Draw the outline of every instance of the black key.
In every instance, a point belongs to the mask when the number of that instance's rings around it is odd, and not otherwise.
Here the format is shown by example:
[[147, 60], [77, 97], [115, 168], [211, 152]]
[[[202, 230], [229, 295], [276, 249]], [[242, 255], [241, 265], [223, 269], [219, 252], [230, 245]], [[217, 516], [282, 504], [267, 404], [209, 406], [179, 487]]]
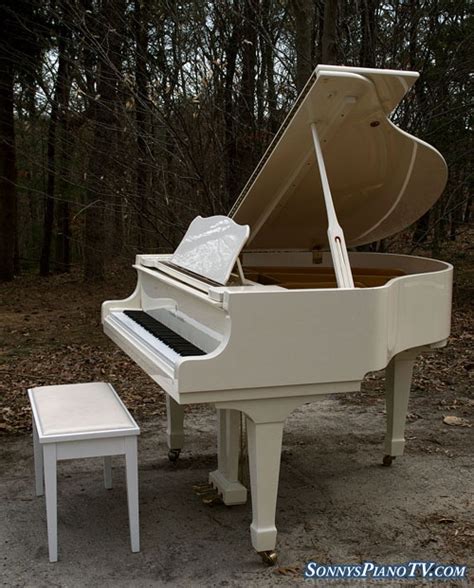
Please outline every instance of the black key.
[[143, 311], [131, 310], [125, 310], [124, 314], [141, 326], [162, 342], [168, 346], [181, 356], [197, 356], [204, 355], [207, 353], [200, 349], [176, 333], [166, 326]]

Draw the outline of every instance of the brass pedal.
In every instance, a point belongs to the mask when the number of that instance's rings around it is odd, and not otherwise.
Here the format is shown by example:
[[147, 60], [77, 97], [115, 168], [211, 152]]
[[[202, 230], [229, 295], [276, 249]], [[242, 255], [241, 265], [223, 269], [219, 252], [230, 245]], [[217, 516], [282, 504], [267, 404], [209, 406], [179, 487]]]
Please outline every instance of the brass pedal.
[[193, 485], [192, 488], [193, 492], [197, 495], [202, 495], [207, 494], [212, 491], [213, 491], [213, 487], [211, 484], [207, 483], [205, 484], [201, 484]]
[[202, 503], [208, 506], [213, 506], [218, 505], [223, 503], [222, 497], [218, 494], [216, 490], [215, 489], [212, 493], [208, 493], [207, 495], [202, 498]]

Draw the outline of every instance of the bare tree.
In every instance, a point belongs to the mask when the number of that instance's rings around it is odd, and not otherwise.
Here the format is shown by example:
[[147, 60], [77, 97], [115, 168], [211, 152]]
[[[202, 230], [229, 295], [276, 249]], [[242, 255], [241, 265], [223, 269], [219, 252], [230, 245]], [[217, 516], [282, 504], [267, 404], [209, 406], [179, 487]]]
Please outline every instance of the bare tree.
[[17, 176], [15, 146], [15, 139], [13, 107], [14, 100], [13, 91], [13, 66], [9, 58], [3, 54], [0, 58], [0, 281], [12, 280], [14, 276], [14, 266], [15, 244], [17, 236], [17, 201], [16, 184]]
[[37, 25], [35, 21], [35, 6], [25, 1], [6, 0], [0, 4], [0, 281], [12, 280], [18, 267], [18, 228], [17, 173], [14, 112], [14, 84], [16, 75], [22, 75], [32, 72], [34, 59], [40, 49], [35, 36]]
[[148, 156], [147, 152], [148, 122], [147, 123], [149, 109], [147, 104], [148, 100], [147, 82], [148, 40], [148, 0], [135, 0], [134, 5], [135, 33], [136, 52], [135, 63], [136, 103], [136, 134], [137, 148], [136, 181], [136, 191], [139, 204], [138, 218], [139, 224], [139, 244], [142, 249], [144, 245], [144, 220], [147, 213], [148, 191], [148, 167], [147, 162]]
[[362, 31], [360, 55], [360, 65], [364, 67], [375, 67], [376, 47], [376, 11], [379, 1], [377, 0], [361, 0], [361, 27]]
[[322, 35], [322, 49], [321, 56], [323, 64], [333, 64], [337, 63], [337, 44], [336, 40], [338, 11], [338, 0], [325, 0], [324, 15], [324, 21]]
[[[50, 262], [55, 206], [57, 175], [56, 162], [56, 147], [58, 127], [62, 126], [66, 112], [69, 96], [70, 84], [68, 46], [70, 37], [69, 30], [70, 24], [63, 9], [58, 26], [58, 67], [49, 120], [47, 147], [47, 185], [45, 197], [42, 250], [40, 260], [40, 275], [47, 276], [50, 271]], [[66, 213], [66, 208], [61, 206], [61, 224], [64, 236], [68, 234], [68, 219]], [[68, 264], [66, 255], [66, 270]]]
[[296, 57], [296, 87], [298, 92], [302, 90], [312, 72], [313, 66], [312, 61], [313, 49], [312, 45], [313, 39], [312, 31], [313, 27], [313, 21], [314, 3], [310, 0], [291, 0], [290, 6], [295, 20], [295, 35]]
[[86, 195], [85, 250], [84, 279], [88, 281], [99, 281], [104, 279], [105, 273], [105, 210], [110, 198], [109, 186], [114, 173], [111, 164], [113, 160], [111, 151], [110, 134], [116, 127], [116, 109], [117, 89], [121, 60], [121, 49], [122, 39], [120, 33], [125, 11], [125, 0], [104, 0], [97, 18], [97, 31], [94, 35], [97, 39], [98, 65], [97, 93], [94, 99], [93, 140], [88, 169], [88, 185]]

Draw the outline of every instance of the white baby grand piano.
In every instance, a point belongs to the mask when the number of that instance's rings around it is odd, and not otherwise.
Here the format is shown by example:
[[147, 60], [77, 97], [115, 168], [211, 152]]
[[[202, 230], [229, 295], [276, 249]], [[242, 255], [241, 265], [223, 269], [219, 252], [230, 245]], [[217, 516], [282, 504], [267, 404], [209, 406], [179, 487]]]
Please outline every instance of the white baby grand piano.
[[273, 561], [277, 534], [275, 519], [282, 436], [285, 419], [293, 409], [324, 394], [357, 391], [366, 372], [386, 368], [387, 427], [384, 464], [403, 454], [405, 421], [414, 358], [423, 350], [443, 346], [450, 332], [452, 267], [444, 262], [412, 256], [351, 252], [345, 249], [387, 237], [410, 225], [434, 204], [445, 186], [447, 174], [444, 158], [431, 146], [395, 127], [387, 118], [419, 76], [414, 72], [319, 66], [248, 182], [228, 217], [196, 218], [174, 255], [137, 255], [135, 267], [139, 278], [135, 292], [126, 300], [104, 302], [102, 309], [103, 330], [167, 392], [169, 456], [176, 458], [183, 444], [183, 404], [214, 403], [219, 415], [218, 468], [209, 479], [227, 505], [246, 502], [247, 490], [238, 480], [238, 464], [240, 413], [246, 416], [253, 516], [251, 527], [252, 544], [267, 560]]

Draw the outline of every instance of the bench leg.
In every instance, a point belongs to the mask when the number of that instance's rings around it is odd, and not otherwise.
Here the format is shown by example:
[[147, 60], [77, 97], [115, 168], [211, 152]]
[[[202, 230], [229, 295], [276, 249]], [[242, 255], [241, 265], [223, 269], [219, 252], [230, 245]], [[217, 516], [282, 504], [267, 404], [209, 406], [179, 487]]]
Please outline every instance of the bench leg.
[[138, 474], [137, 451], [137, 436], [125, 437], [126, 480], [127, 482], [127, 491], [131, 546], [132, 553], [140, 551], [139, 534], [139, 516], [138, 493]]
[[36, 495], [40, 496], [44, 495], [44, 479], [43, 468], [44, 470], [43, 461], [43, 449], [40, 443], [36, 426], [34, 419], [33, 420], [33, 433], [34, 455], [35, 477], [35, 483]]
[[55, 562], [58, 560], [57, 533], [57, 466], [56, 443], [44, 444], [43, 450], [44, 454], [44, 472], [45, 486], [46, 504], [49, 557], [50, 562]]
[[104, 485], [106, 489], [111, 489], [112, 487], [112, 473], [111, 456], [105, 456], [104, 459]]

